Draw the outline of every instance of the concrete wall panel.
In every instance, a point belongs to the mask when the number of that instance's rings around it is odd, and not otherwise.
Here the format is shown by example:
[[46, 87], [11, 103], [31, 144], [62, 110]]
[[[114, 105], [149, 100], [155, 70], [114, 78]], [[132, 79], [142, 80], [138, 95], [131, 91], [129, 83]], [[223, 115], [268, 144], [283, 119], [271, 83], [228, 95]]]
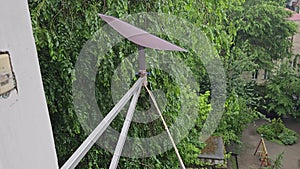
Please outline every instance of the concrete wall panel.
[[57, 160], [52, 132], [51, 125], [43, 89], [37, 54], [33, 36], [30, 17], [27, 0], [0, 0], [1, 3], [0, 8], [0, 51], [8, 51], [10, 55], [12, 64], [13, 71], [15, 75], [18, 90], [13, 90], [7, 98], [0, 98], [0, 169], [54, 169], [58, 168]]

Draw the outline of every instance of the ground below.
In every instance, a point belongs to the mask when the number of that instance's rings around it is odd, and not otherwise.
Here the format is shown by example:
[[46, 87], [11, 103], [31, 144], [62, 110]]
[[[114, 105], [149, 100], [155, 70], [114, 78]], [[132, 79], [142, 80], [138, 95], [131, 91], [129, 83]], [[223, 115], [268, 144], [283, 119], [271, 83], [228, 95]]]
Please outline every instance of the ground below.
[[[267, 122], [263, 120], [259, 120], [254, 123], [250, 124], [247, 129], [243, 132], [242, 139], [242, 144], [240, 145], [230, 146], [231, 151], [238, 153], [238, 161], [240, 169], [251, 169], [249, 168], [258, 169], [260, 166], [259, 156], [254, 156], [255, 149], [259, 143], [261, 137], [256, 131], [257, 127]], [[295, 144], [290, 146], [286, 146], [275, 143], [265, 140], [266, 145], [268, 152], [268, 154], [271, 159], [275, 159], [281, 152], [284, 152], [282, 164], [284, 169], [300, 169], [300, 140]], [[300, 120], [290, 119], [285, 119], [284, 122], [287, 127], [295, 131], [300, 135]]]

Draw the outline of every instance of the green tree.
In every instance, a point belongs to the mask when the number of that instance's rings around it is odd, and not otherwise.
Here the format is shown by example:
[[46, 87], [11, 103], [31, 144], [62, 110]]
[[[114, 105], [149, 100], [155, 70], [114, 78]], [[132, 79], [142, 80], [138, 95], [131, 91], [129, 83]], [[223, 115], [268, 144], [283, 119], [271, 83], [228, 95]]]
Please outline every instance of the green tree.
[[[227, 70], [228, 82], [228, 91], [229, 95], [227, 100], [226, 109], [224, 116], [218, 130], [218, 134], [223, 135], [225, 141], [238, 141], [239, 135], [247, 125], [249, 123], [258, 117], [259, 113], [258, 112], [268, 105], [265, 99], [265, 89], [257, 91], [256, 84], [245, 79], [244, 80], [243, 72], [249, 72], [261, 69], [265, 69], [269, 71], [276, 69], [275, 63], [284, 58], [290, 58], [291, 54], [290, 48], [292, 44], [291, 45], [290, 37], [296, 32], [296, 28], [294, 24], [285, 19], [291, 14], [283, 9], [282, 2], [272, 1], [253, 1], [247, 0], [241, 5], [226, 11], [228, 20], [225, 24], [229, 27], [236, 28], [230, 30], [235, 30], [232, 37], [232, 42], [229, 48], [230, 52], [224, 59], [225, 66]], [[270, 91], [268, 97], [272, 97], [275, 101], [278, 98], [274, 96], [274, 91]], [[278, 87], [278, 83], [273, 85]], [[277, 102], [272, 103], [277, 105]], [[242, 117], [247, 117], [246, 119]]]
[[[263, 69], [268, 71], [269, 78], [266, 84], [259, 86], [253, 88], [252, 93], [254, 100], [252, 107], [257, 107], [260, 111], [267, 112], [274, 112], [280, 115], [290, 114], [296, 117], [299, 105], [297, 93], [298, 89], [297, 78], [297, 74], [289, 64], [278, 64], [286, 60], [291, 59], [292, 54], [291, 50], [292, 42], [290, 39], [296, 32], [296, 24], [286, 20], [291, 14], [290, 12], [283, 9], [284, 5], [284, 1], [246, 1], [244, 10], [236, 10], [235, 16], [243, 16], [238, 19], [233, 19], [237, 21], [239, 29], [233, 50], [234, 62], [241, 65], [239, 66], [233, 64], [232, 67], [233, 72], [254, 71], [259, 69]], [[240, 87], [244, 85], [236, 85]]]
[[286, 64], [282, 64], [279, 69], [274, 72], [273, 76], [271, 76], [266, 85], [266, 90], [267, 88], [266, 94], [267, 106], [267, 110], [270, 112], [275, 112], [279, 115], [291, 115], [295, 117], [299, 117], [300, 113], [299, 107], [300, 103], [300, 94], [299, 96], [300, 90], [300, 81], [299, 74], [294, 68], [290, 66], [290, 63]]
[[251, 71], [257, 69], [265, 69], [270, 71], [275, 68], [274, 62], [284, 58], [290, 58], [291, 54], [290, 50], [291, 44], [290, 37], [294, 35], [296, 31], [295, 24], [286, 20], [289, 17], [290, 13], [277, 3], [269, 1], [249, 1], [244, 2], [243, 7], [238, 7], [232, 11], [230, 11], [230, 19], [237, 29], [237, 32], [233, 43], [231, 47], [231, 58], [229, 58], [229, 65], [228, 65], [230, 73], [234, 74], [234, 72], [240, 74], [244, 71]]

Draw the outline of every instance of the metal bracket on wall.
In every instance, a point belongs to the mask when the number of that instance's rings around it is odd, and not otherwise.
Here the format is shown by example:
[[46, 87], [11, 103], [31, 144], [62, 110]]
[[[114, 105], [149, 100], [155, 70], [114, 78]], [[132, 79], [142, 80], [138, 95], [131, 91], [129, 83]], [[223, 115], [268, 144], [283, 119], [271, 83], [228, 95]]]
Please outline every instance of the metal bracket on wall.
[[14, 89], [16, 89], [16, 86], [14, 74], [12, 68], [9, 52], [0, 52], [0, 98], [8, 98], [10, 94], [10, 92]]

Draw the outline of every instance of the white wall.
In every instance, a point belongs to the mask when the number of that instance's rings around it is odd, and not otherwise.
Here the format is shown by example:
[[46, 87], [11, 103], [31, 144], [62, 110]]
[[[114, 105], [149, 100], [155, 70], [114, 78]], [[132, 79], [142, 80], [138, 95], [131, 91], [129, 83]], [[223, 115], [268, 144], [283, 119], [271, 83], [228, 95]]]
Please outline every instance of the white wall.
[[27, 0], [0, 0], [0, 51], [9, 51], [11, 58], [12, 64], [16, 77], [18, 89], [18, 94], [15, 89], [7, 99], [0, 98], [0, 169], [58, 169], [57, 160], [51, 126], [43, 89], [39, 67], [36, 50], [34, 42]]

